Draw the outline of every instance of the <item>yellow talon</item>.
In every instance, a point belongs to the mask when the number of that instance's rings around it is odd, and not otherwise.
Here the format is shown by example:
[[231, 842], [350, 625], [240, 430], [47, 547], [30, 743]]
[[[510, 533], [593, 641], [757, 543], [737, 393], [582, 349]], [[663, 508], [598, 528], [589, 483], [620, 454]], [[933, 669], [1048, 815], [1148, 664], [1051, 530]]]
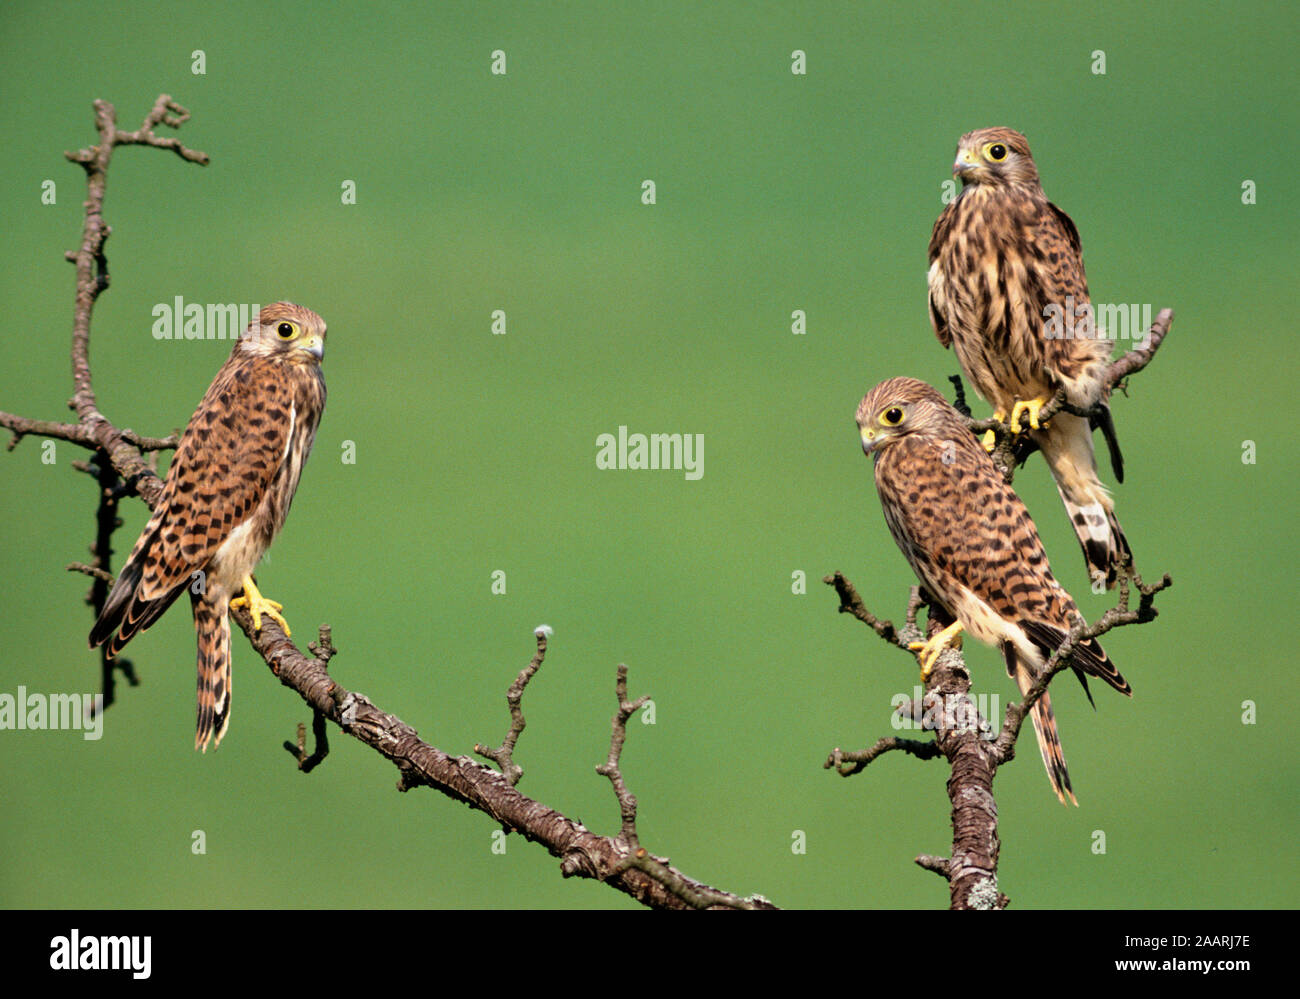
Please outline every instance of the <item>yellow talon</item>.
[[921, 678], [923, 683], [927, 682], [932, 668], [940, 653], [946, 648], [962, 648], [961, 634], [963, 627], [960, 622], [955, 622], [924, 642], [914, 642], [909, 644], [909, 649], [918, 652], [921, 666]]
[[[988, 452], [992, 453], [995, 450], [997, 437], [994, 430], [988, 430], [984, 436], [982, 443], [983, 448]], [[1001, 422], [1005, 422], [1006, 416], [1004, 411], [998, 410], [993, 414], [993, 418]]]
[[283, 609], [283, 605], [265, 598], [257, 588], [251, 576], [246, 576], [243, 581], [243, 595], [230, 600], [230, 607], [246, 606], [253, 619], [255, 631], [261, 631], [261, 616], [265, 614], [277, 622], [283, 630], [286, 637], [292, 635], [287, 622], [279, 612]]
[[1018, 432], [1020, 428], [1020, 418], [1022, 413], [1028, 413], [1030, 429], [1040, 430], [1039, 414], [1042, 408], [1050, 401], [1050, 396], [1039, 399], [1019, 400], [1014, 403], [1010, 422], [1013, 429]]

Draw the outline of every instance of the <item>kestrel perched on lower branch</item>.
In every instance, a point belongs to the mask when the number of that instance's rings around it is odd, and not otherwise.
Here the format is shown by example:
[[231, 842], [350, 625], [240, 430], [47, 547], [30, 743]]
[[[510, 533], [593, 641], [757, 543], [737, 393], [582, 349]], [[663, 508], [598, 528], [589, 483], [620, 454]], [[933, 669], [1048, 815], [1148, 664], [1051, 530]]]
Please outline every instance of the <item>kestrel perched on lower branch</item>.
[[282, 302], [266, 306], [245, 329], [190, 420], [171, 462], [160, 499], [117, 579], [88, 638], [92, 648], [107, 641], [108, 656], [116, 655], [135, 634], [150, 627], [185, 590], [190, 591], [197, 641], [197, 723], [195, 748], [205, 750], [214, 737], [218, 746], [229, 724], [232, 675], [228, 607], [246, 604], [259, 631], [263, 614], [275, 619], [290, 634], [279, 604], [262, 597], [250, 575], [284, 523], [325, 406], [326, 390], [321, 368], [327, 326], [318, 314], [300, 306]]
[[1123, 465], [1107, 403], [1111, 344], [1093, 322], [1078, 230], [1068, 215], [1046, 199], [1025, 136], [1008, 128], [988, 128], [961, 137], [952, 171], [964, 182], [962, 190], [936, 220], [929, 246], [929, 315], [942, 346], [951, 346], [979, 394], [995, 406], [996, 416], [1019, 430], [1022, 411], [1028, 413], [1030, 434], [1045, 456], [1077, 535], [1092, 579], [1112, 588], [1131, 551], [1113, 510], [1111, 496], [1098, 477], [1090, 420], [1062, 411], [1040, 427], [1038, 413], [1060, 388], [1077, 408], [1100, 407], [1095, 423], [1106, 437], [1116, 478], [1123, 482]]
[[[1035, 684], [1049, 657], [1067, 637], [1079, 608], [1053, 575], [1034, 524], [1020, 498], [1004, 480], [959, 413], [933, 387], [911, 378], [893, 378], [878, 385], [863, 398], [856, 415], [864, 451], [873, 457], [875, 482], [889, 530], [927, 592], [956, 623], [923, 643], [917, 643], [924, 679], [944, 646], [960, 643], [961, 630], [999, 649], [1023, 696]], [[1059, 799], [1075, 801], [1049, 697], [1046, 691], [1031, 709], [1031, 718], [1049, 780]], [[1075, 644], [1072, 665], [1086, 692], [1088, 674], [1131, 696], [1131, 689], [1094, 638]]]

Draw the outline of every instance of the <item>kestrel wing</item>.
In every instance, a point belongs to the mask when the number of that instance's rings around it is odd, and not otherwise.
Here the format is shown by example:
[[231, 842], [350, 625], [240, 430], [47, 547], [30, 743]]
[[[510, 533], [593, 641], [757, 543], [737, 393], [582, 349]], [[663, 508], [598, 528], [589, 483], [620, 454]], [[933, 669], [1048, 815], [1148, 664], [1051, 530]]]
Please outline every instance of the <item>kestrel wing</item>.
[[[1050, 202], [1041, 201], [1035, 228], [1034, 239], [1038, 262], [1036, 277], [1042, 301], [1032, 303], [1037, 315], [1044, 316], [1044, 309], [1050, 304], [1063, 310], [1067, 325], [1066, 336], [1047, 340], [1045, 346], [1051, 366], [1064, 365], [1068, 374], [1070, 361], [1079, 351], [1080, 341], [1073, 336], [1074, 317], [1067, 305], [1071, 301], [1076, 308], [1090, 303], [1088, 287], [1083, 264], [1081, 242], [1077, 228], [1067, 214]], [[1092, 352], [1086, 349], [1082, 353], [1087, 356]]]
[[950, 238], [956, 212], [954, 199], [941, 213], [934, 225], [928, 251], [928, 257], [931, 265], [928, 278], [929, 290], [929, 316], [936, 335], [942, 346], [949, 349], [953, 338], [947, 320], [946, 284], [941, 263], [935, 263]]
[[933, 227], [928, 249], [928, 259], [931, 264], [937, 259], [949, 239], [956, 215], [956, 198], [946, 206], [937, 219]]
[[[1071, 285], [1082, 289], [1085, 297], [1087, 293], [1086, 275], [1082, 258], [1081, 241], [1076, 227], [1071, 218], [1061, 209], [1049, 202], [1048, 207], [1072, 251], [1073, 268], [1077, 268], [1077, 276], [1071, 281]], [[1092, 419], [1090, 423], [1092, 429], [1100, 429], [1107, 444], [1112, 468], [1118, 482], [1123, 482], [1123, 459], [1117, 437], [1115, 426], [1108, 407], [1103, 402], [1101, 415]]]
[[[1126, 696], [1132, 696], [1132, 688], [1114, 665], [1095, 638], [1089, 638], [1075, 645], [1072, 661], [1076, 674], [1082, 673], [1099, 678]], [[1061, 645], [1069, 634], [1066, 630], [1041, 620], [1028, 620], [1020, 622], [1021, 626], [1033, 642], [1048, 655]], [[1080, 680], [1088, 693], [1086, 680], [1080, 674]], [[1090, 692], [1088, 701], [1093, 702]]]
[[[974, 536], [985, 544], [986, 558], [973, 561], [971, 571], [964, 574], [963, 583], [1000, 616], [1020, 627], [1046, 658], [1067, 639], [1071, 614], [1078, 608], [1052, 575], [1043, 544], [1024, 504], [988, 463], [987, 473], [980, 475], [983, 515], [988, 520], [982, 533]], [[1071, 665], [1092, 702], [1084, 674], [1097, 677], [1128, 696], [1132, 690], [1095, 638], [1076, 643]], [[971, 455], [970, 462], [982, 464], [983, 455]]]
[[[1108, 589], [1112, 584], [1129, 548], [1113, 514], [1097, 538], [1076, 517], [1096, 515], [1098, 507], [1109, 513], [1111, 506], [1097, 477], [1095, 460], [1091, 454], [1091, 430], [1100, 428], [1106, 442], [1114, 475], [1122, 483], [1124, 467], [1114, 422], [1105, 403], [1105, 377], [1110, 364], [1111, 344], [1099, 331], [1080, 321], [1080, 309], [1090, 303], [1078, 232], [1069, 216], [1050, 202], [1041, 203], [1036, 236], [1038, 262], [1036, 282], [1042, 301], [1035, 304], [1041, 311], [1051, 304], [1061, 309], [1066, 325], [1062, 336], [1043, 340], [1044, 366], [1055, 377], [1087, 386], [1086, 396], [1103, 410], [1086, 425], [1063, 421], [1069, 426], [1057, 428], [1044, 450], [1076, 529], [1091, 575], [1106, 577]], [[1080, 481], [1072, 481], [1071, 465], [1084, 470]]]
[[1083, 278], [1082, 252], [1081, 241], [1076, 225], [1068, 214], [1053, 203], [1048, 202], [1048, 208], [1051, 214], [1072, 250], [1078, 265], [1079, 274]]

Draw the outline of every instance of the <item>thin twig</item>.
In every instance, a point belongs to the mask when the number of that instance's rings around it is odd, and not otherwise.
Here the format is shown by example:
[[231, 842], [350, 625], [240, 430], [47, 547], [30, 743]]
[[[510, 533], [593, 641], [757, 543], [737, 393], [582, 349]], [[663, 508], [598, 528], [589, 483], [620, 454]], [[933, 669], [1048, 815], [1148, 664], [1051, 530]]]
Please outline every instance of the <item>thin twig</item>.
[[942, 755], [934, 742], [914, 740], [895, 737], [885, 737], [880, 739], [869, 749], [854, 751], [844, 751], [837, 747], [831, 752], [824, 764], [825, 769], [835, 768], [841, 776], [846, 777], [862, 772], [869, 764], [886, 752], [901, 751], [921, 759], [933, 759]]
[[522, 711], [522, 697], [528, 683], [540, 668], [545, 658], [549, 638], [554, 632], [548, 625], [541, 625], [534, 630], [537, 646], [533, 658], [520, 672], [506, 692], [511, 718], [511, 725], [500, 747], [491, 748], [479, 743], [475, 747], [475, 753], [496, 763], [512, 786], [517, 785], [523, 774], [523, 768], [514, 762], [512, 755], [518, 739], [526, 726], [526, 721]]
[[325, 716], [320, 711], [313, 711], [313, 730], [314, 750], [309, 756], [306, 752], [305, 727], [303, 723], [298, 723], [296, 744], [285, 740], [283, 747], [296, 758], [299, 770], [304, 773], [309, 773], [327, 757], [329, 752], [328, 735]]
[[852, 614], [856, 618], [869, 626], [883, 639], [901, 649], [908, 651], [907, 646], [901, 640], [894, 625], [890, 621], [878, 619], [869, 611], [856, 591], [840, 571], [836, 572], [823, 578], [823, 582], [834, 587], [840, 598], [839, 612]]

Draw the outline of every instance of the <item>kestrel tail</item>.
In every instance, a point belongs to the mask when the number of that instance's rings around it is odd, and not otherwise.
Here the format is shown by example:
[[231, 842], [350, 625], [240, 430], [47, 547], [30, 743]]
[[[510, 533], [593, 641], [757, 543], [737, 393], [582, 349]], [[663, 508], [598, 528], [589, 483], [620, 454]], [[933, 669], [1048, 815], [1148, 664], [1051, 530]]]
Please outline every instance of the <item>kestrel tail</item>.
[[[997, 415], [1019, 429], [1021, 412], [1029, 413], [1030, 434], [1044, 454], [1081, 545], [1091, 577], [1112, 588], [1131, 552], [1114, 512], [1111, 496], [1098, 476], [1092, 438], [1094, 425], [1104, 431], [1116, 480], [1123, 482], [1123, 464], [1107, 402], [1111, 344], [1089, 319], [1091, 307], [1078, 232], [1070, 217], [1046, 199], [1025, 136], [1009, 128], [988, 128], [963, 135], [952, 170], [964, 187], [935, 222], [929, 247], [929, 314], [940, 343], [954, 348], [963, 369], [979, 393], [994, 406]], [[1101, 408], [1095, 423], [1062, 411], [1040, 427], [1038, 411], [1062, 388], [1073, 406]]]
[[218, 746], [230, 721], [231, 672], [229, 605], [247, 605], [259, 630], [263, 614], [276, 620], [289, 633], [278, 603], [263, 598], [250, 575], [284, 524], [325, 405], [326, 393], [321, 367], [327, 324], [312, 310], [284, 302], [267, 305], [245, 329], [190, 420], [171, 463], [158, 504], [127, 559], [88, 638], [92, 648], [105, 642], [111, 658], [137, 633], [150, 627], [183, 592], [189, 589], [197, 639], [197, 719], [195, 748], [205, 750], [214, 737]]
[[[874, 387], [861, 402], [856, 417], [864, 451], [873, 457], [875, 482], [888, 528], [924, 587], [956, 624], [917, 646], [925, 678], [943, 647], [959, 643], [962, 630], [999, 649], [1023, 696], [1035, 684], [1052, 652], [1066, 639], [1078, 606], [1054, 578], [1035, 526], [1021, 500], [1006, 483], [961, 416], [935, 389], [913, 378], [893, 378]], [[1074, 797], [1049, 695], [1045, 692], [1031, 709], [1031, 718], [1049, 780], [1061, 801]], [[1094, 638], [1076, 644], [1071, 665], [1089, 697], [1087, 676], [1097, 677], [1128, 696], [1132, 690]]]

